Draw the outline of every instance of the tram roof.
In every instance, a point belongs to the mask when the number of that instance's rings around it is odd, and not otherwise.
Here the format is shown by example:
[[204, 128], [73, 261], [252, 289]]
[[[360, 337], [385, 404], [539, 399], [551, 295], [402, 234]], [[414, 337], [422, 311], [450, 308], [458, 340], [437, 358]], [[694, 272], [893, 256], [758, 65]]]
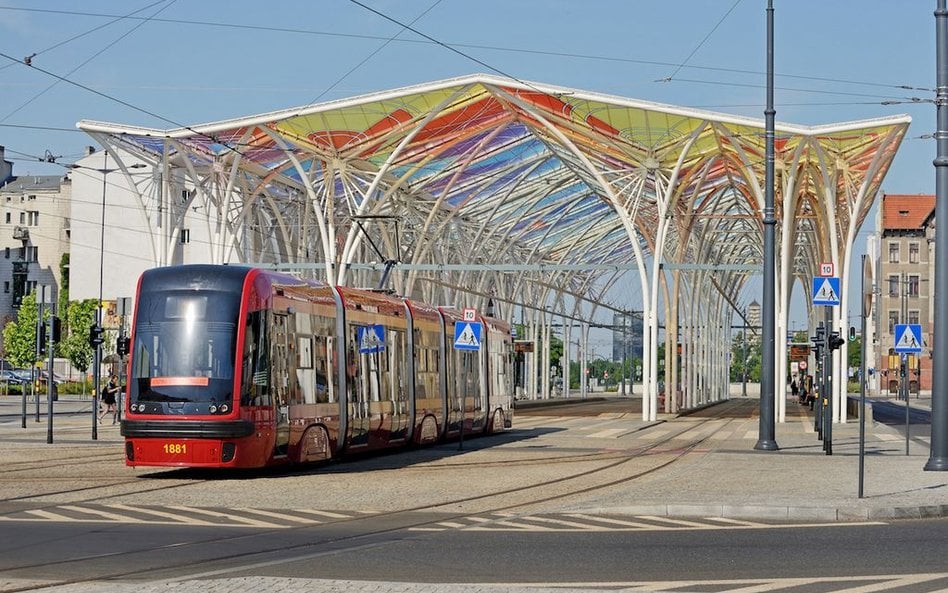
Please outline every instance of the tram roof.
[[[765, 126], [761, 120], [483, 74], [476, 74], [251, 116], [167, 129], [83, 120], [77, 126], [144, 158], [210, 171], [223, 165], [240, 167], [241, 173], [264, 184], [300, 186], [331, 177], [342, 193], [349, 182], [359, 215], [392, 213], [397, 201], [403, 231], [444, 232], [449, 220], [463, 224], [472, 248], [462, 255], [479, 263], [626, 264], [636, 258], [630, 235], [646, 257], [655, 251], [659, 218], [675, 218], [676, 232], [668, 235], [666, 251], [682, 262], [736, 264], [761, 261], [761, 240], [746, 241], [748, 235], [762, 236]], [[794, 184], [777, 183], [776, 217], [779, 222], [785, 205], [802, 219], [815, 218], [814, 226], [863, 222], [911, 120], [906, 114], [875, 119], [811, 126], [775, 124], [776, 175], [793, 174]], [[827, 184], [838, 198], [831, 215], [825, 200]], [[819, 258], [802, 246], [798, 256], [810, 266]], [[853, 206], [852, 187], [858, 188], [871, 198]], [[783, 196], [783, 187], [793, 187], [793, 196]]]

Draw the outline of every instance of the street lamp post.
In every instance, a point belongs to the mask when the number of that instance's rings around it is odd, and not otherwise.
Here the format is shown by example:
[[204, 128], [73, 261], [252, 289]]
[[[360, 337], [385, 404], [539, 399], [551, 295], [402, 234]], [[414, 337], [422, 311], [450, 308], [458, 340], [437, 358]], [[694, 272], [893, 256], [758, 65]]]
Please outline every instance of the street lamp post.
[[[92, 422], [92, 439], [97, 440], [98, 413], [101, 378], [102, 345], [103, 341], [102, 313], [104, 262], [104, 255], [107, 183], [107, 174], [125, 169], [120, 167], [108, 168], [108, 152], [104, 152], [103, 168], [96, 168], [72, 164], [69, 168], [78, 169], [85, 169], [101, 173], [102, 179], [99, 260], [98, 291], [98, 301], [96, 306], [94, 323], [90, 329], [90, 345], [94, 348], [93, 369]], [[126, 168], [142, 168], [147, 165], [135, 163]]]

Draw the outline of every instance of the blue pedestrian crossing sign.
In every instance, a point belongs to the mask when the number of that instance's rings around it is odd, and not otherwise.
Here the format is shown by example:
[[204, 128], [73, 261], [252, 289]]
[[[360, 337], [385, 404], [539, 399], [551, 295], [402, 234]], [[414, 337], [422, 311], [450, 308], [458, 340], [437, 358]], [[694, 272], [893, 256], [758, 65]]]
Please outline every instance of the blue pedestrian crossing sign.
[[895, 345], [894, 349], [896, 353], [922, 353], [921, 324], [895, 324]]
[[840, 305], [840, 279], [837, 277], [819, 277], [813, 278], [812, 299], [812, 305]]
[[471, 350], [476, 351], [480, 349], [481, 339], [481, 324], [478, 322], [462, 322], [455, 324], [454, 348], [460, 350]]
[[385, 330], [384, 326], [380, 324], [366, 326], [361, 326], [357, 328], [357, 336], [359, 353], [364, 354], [378, 353], [385, 351]]

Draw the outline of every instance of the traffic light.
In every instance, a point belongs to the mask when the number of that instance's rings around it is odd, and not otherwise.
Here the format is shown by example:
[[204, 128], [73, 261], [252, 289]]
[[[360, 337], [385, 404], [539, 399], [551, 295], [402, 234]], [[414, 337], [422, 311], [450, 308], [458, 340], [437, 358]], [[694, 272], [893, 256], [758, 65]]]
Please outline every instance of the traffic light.
[[90, 346], [94, 349], [100, 346], [103, 342], [103, 329], [95, 323], [90, 326], [89, 337], [89, 342]]
[[854, 342], [856, 338], [856, 330], [854, 326], [850, 326], [849, 331], [849, 340], [850, 342]]
[[839, 332], [834, 331], [830, 334], [829, 339], [829, 349], [834, 350], [839, 349], [846, 341], [840, 337]]
[[39, 330], [38, 345], [38, 351], [41, 356], [46, 354], [47, 350], [47, 327], [45, 322], [40, 323]]
[[130, 344], [130, 337], [122, 335], [118, 337], [116, 347], [117, 354], [121, 357], [128, 355]]
[[61, 318], [53, 316], [51, 322], [52, 320], [52, 336], [53, 342], [57, 344], [61, 342]]

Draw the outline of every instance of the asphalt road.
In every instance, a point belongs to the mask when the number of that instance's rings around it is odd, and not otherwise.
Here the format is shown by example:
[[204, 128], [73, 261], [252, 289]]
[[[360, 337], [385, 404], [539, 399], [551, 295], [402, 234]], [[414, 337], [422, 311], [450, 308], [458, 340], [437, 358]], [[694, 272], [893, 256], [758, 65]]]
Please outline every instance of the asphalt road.
[[[704, 418], [736, 428], [737, 435], [754, 426], [753, 402], [739, 401], [678, 421], [644, 427], [627, 401], [596, 400], [537, 410], [517, 410], [523, 427], [504, 434], [430, 447], [313, 468], [232, 473], [126, 468], [122, 463], [122, 445], [113, 426], [101, 427], [101, 441], [89, 441], [84, 417], [60, 423], [56, 446], [7, 437], [0, 479], [0, 592], [40, 589], [50, 584], [74, 583], [79, 587], [130, 581], [145, 583], [195, 578], [282, 577], [412, 583], [490, 583], [606, 589], [705, 591], [784, 591], [822, 593], [841, 590], [911, 592], [948, 591], [948, 519], [852, 523], [816, 523], [736, 520], [722, 517], [697, 519], [558, 511], [537, 501], [630, 483], [689, 449], [681, 438], [638, 456], [632, 445], [619, 446], [622, 430], [654, 430], [657, 442], [679, 429], [708, 435]], [[88, 415], [88, 404], [76, 403], [74, 413]], [[681, 472], [671, 465], [666, 476], [673, 480]]]
[[[811, 579], [813, 585], [794, 588], [794, 592], [825, 591], [825, 578], [862, 579], [872, 575], [937, 574], [946, 571], [944, 552], [948, 539], [948, 519], [898, 522], [889, 525], [840, 523], [835, 525], [684, 528], [680, 526], [648, 530], [623, 530], [619, 524], [600, 523], [602, 532], [568, 527], [566, 523], [582, 524], [581, 518], [552, 515], [517, 520], [514, 528], [498, 517], [479, 524], [478, 529], [432, 529], [440, 517], [436, 514], [422, 513], [353, 520], [311, 527], [281, 529], [155, 525], [116, 525], [40, 522], [4, 523], [5, 542], [0, 549], [1, 577], [70, 582], [115, 579], [143, 580], [255, 576], [416, 582], [565, 584], [626, 583], [669, 580], [691, 581]], [[923, 588], [898, 591], [948, 591], [948, 577], [926, 581]]]

